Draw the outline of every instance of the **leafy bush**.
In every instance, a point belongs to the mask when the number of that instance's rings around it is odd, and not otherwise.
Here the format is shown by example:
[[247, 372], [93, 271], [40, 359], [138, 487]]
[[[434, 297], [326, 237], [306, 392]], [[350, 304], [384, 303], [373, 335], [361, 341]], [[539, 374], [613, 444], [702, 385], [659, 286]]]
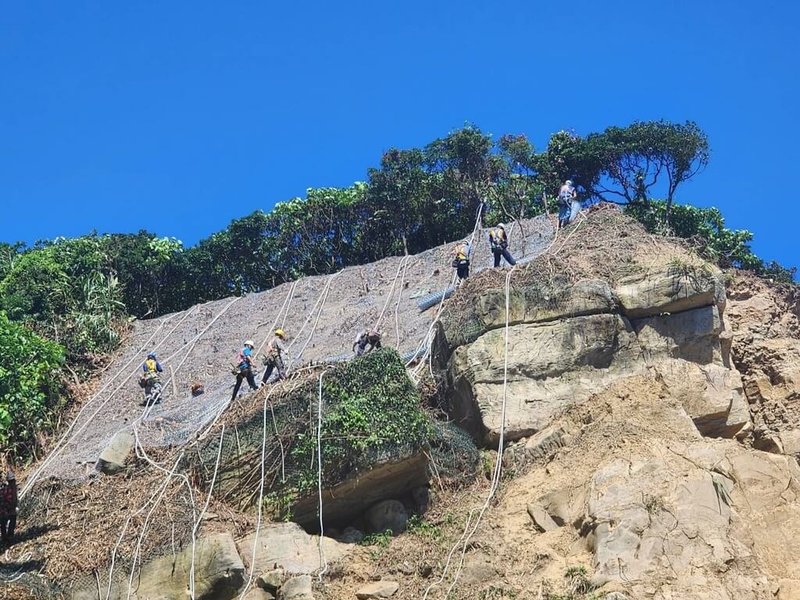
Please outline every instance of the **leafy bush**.
[[36, 433], [50, 426], [52, 413], [60, 406], [59, 386], [60, 369], [64, 359], [64, 349], [57, 344], [43, 339], [22, 325], [10, 321], [5, 313], [0, 312], [0, 446], [18, 456], [34, 447]]
[[[382, 460], [410, 455], [428, 444], [432, 431], [430, 420], [420, 408], [419, 394], [406, 374], [405, 365], [394, 349], [381, 349], [330, 371], [323, 376], [323, 411], [322, 434], [323, 484], [327, 486], [335, 485], [352, 475]], [[316, 428], [299, 432], [290, 454], [293, 466], [290, 484], [300, 495], [309, 492], [316, 486], [317, 475], [314, 458], [316, 454]], [[297, 391], [315, 409], [317, 398], [317, 386], [311, 385]]]
[[771, 278], [781, 282], [789, 283], [793, 282], [796, 268], [786, 268], [773, 261], [767, 264], [753, 252], [750, 246], [754, 234], [747, 230], [733, 230], [725, 227], [724, 217], [717, 208], [702, 208], [689, 205], [674, 205], [669, 209], [666, 201], [651, 201], [647, 203], [638, 202], [629, 204], [625, 208], [626, 213], [640, 221], [648, 231], [663, 235], [670, 235], [682, 238], [700, 238], [704, 245], [704, 249], [708, 257], [724, 268], [733, 267], [752, 271], [762, 276]]

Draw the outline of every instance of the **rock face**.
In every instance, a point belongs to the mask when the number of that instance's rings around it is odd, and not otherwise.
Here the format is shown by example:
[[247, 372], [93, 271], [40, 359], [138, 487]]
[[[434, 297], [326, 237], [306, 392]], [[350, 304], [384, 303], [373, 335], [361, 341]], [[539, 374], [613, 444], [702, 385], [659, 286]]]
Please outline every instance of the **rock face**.
[[[194, 586], [196, 598], [206, 600], [224, 600], [236, 597], [244, 582], [244, 567], [231, 534], [224, 533], [212, 535], [197, 540], [194, 557]], [[139, 576], [133, 580], [130, 597], [136, 600], [146, 600], [156, 598], [182, 598], [187, 596], [190, 588], [190, 575], [192, 568], [192, 549], [190, 545], [177, 554], [160, 557], [142, 566]], [[128, 598], [128, 580], [114, 584], [111, 589], [110, 598]], [[86, 589], [74, 590], [72, 596], [75, 600], [97, 598], [97, 589], [92, 586]]]
[[116, 433], [112, 439], [102, 452], [97, 462], [96, 469], [106, 474], [114, 474], [124, 469], [126, 461], [134, 446], [134, 435], [125, 429]]
[[[289, 574], [313, 574], [321, 568], [319, 537], [307, 534], [300, 526], [294, 523], [272, 523], [262, 527], [259, 535], [255, 561], [254, 572], [259, 573], [269, 572], [279, 567]], [[342, 558], [348, 554], [352, 546], [340, 543], [330, 538], [322, 537], [322, 548], [326, 562], [332, 562]], [[253, 552], [255, 532], [236, 541], [242, 557], [246, 564], [253, 565]]]
[[504, 418], [506, 439], [513, 440], [539, 433], [567, 406], [581, 403], [619, 379], [653, 371], [674, 387], [686, 410], [704, 436], [731, 437], [749, 427], [750, 417], [741, 377], [730, 364], [728, 350], [723, 342], [725, 297], [721, 274], [708, 265], [647, 274], [614, 287], [602, 280], [583, 280], [575, 284], [556, 280], [548, 284], [530, 283], [511, 288], [509, 296], [509, 329], [506, 343], [505, 289], [490, 289], [483, 292], [470, 309], [443, 319], [436, 344], [438, 362], [446, 371], [450, 389], [451, 416], [483, 443], [495, 445]]

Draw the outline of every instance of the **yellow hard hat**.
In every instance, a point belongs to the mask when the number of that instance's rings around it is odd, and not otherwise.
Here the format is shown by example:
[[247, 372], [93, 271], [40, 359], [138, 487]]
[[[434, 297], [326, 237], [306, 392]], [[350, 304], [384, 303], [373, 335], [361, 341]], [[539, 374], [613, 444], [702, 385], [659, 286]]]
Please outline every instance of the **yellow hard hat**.
[[285, 338], [286, 335], [283, 329], [281, 328], [279, 328], [274, 331], [275, 335], [282, 338]]

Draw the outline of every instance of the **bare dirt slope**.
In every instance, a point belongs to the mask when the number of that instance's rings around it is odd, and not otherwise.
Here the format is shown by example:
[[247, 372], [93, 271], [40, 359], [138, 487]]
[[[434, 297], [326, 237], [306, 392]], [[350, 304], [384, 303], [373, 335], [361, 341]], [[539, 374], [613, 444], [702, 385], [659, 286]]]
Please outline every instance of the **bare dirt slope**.
[[[448, 287], [454, 274], [449, 262], [452, 243], [407, 258], [392, 257], [367, 265], [347, 268], [335, 275], [310, 277], [257, 294], [205, 303], [183, 312], [135, 323], [131, 334], [99, 382], [99, 391], [84, 405], [67, 438], [70, 442], [47, 462], [37, 478], [52, 476], [79, 480], [92, 472], [98, 456], [117, 431], [135, 424], [145, 446], [182, 444], [206, 427], [229, 402], [234, 381], [230, 369], [245, 339], [254, 338], [257, 349], [268, 340], [274, 322], [283, 326], [289, 335], [290, 368], [349, 353], [354, 338], [360, 329], [378, 324], [384, 333], [384, 342], [404, 352], [413, 351], [423, 342], [437, 309], [419, 312], [417, 299]], [[518, 258], [532, 258], [549, 245], [554, 233], [551, 222], [543, 217], [516, 224], [511, 233], [511, 252]], [[142, 392], [136, 381], [146, 352], [155, 349], [165, 369], [164, 402], [145, 413]], [[492, 264], [485, 231], [476, 234], [472, 263], [474, 273]], [[204, 384], [205, 394], [192, 398], [190, 388], [195, 381]]]

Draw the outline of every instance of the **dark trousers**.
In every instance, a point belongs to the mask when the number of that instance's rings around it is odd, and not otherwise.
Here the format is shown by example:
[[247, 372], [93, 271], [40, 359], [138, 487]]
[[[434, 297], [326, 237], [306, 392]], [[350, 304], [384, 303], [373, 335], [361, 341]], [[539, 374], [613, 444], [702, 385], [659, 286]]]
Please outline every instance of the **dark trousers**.
[[373, 343], [366, 343], [362, 345], [357, 345], [356, 350], [356, 356], [358, 357], [363, 355], [367, 350], [367, 346], [370, 345], [369, 351], [376, 349], [381, 349], [382, 345], [380, 340], [377, 340]]
[[16, 514], [0, 516], [0, 535], [3, 542], [10, 543], [12, 542], [16, 525]]
[[256, 385], [255, 380], [252, 369], [248, 368], [249, 369], [240, 370], [236, 377], [236, 383], [233, 391], [232, 400], [235, 399], [244, 379], [246, 379], [252, 391], [253, 390], [257, 390], [258, 386]]
[[469, 274], [469, 261], [464, 264], [458, 264], [457, 269], [457, 275], [459, 279], [464, 279], [468, 278]]
[[494, 267], [496, 268], [500, 266], [501, 257], [505, 259], [512, 266], [516, 264], [516, 261], [507, 249], [508, 248], [496, 248], [492, 250], [494, 257]]
[[267, 383], [274, 370], [277, 370], [278, 376], [278, 380], [284, 379], [286, 374], [284, 363], [282, 357], [279, 355], [268, 359], [266, 369], [262, 378], [262, 383]]

